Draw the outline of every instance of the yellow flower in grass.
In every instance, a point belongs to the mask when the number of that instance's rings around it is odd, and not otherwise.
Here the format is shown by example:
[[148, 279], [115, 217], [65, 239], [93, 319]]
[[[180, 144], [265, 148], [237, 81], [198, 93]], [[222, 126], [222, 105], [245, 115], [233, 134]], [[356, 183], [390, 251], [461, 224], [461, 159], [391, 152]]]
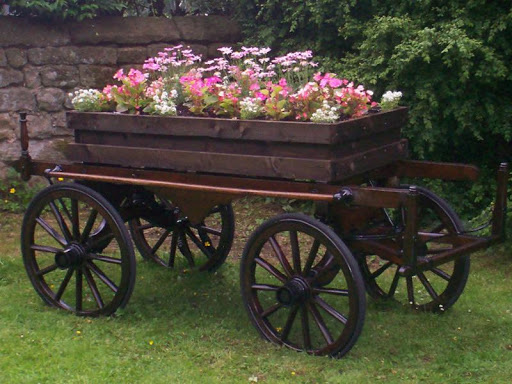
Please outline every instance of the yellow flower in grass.
[[11, 189], [10, 187], [9, 193], [11, 194], [15, 194], [16, 192], [16, 190], [13, 186]]
[[154, 341], [153, 340], [149, 340], [149, 345], [152, 345], [150, 346], [154, 345]]
[[60, 177], [56, 180], [58, 180], [60, 182], [64, 181], [64, 178]]

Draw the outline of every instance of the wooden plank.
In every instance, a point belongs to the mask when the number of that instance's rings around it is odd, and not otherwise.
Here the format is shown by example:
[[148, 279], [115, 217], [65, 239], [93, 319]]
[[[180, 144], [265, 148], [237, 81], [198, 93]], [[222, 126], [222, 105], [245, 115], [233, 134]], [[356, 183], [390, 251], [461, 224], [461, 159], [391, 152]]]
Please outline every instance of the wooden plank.
[[371, 170], [385, 165], [401, 159], [405, 159], [408, 154], [407, 140], [404, 139], [394, 143], [372, 149], [371, 150], [348, 157], [336, 160], [335, 162], [334, 180], [343, 180], [354, 175], [361, 174]]
[[353, 141], [391, 129], [403, 126], [407, 113], [407, 108], [403, 107], [398, 109], [369, 115], [363, 117], [332, 124], [304, 123], [300, 122], [247, 120], [192, 117], [176, 117], [142, 116], [108, 113], [67, 112], [68, 128], [78, 131], [82, 130], [127, 133], [139, 133], [168, 136], [189, 136], [225, 139], [249, 140], [321, 144], [334, 144]]
[[171, 136], [112, 132], [80, 130], [75, 139], [75, 143], [119, 146], [166, 149], [190, 151], [224, 153], [264, 156], [305, 158], [318, 159], [333, 159], [367, 151], [378, 145], [382, 146], [398, 141], [400, 137], [400, 128], [394, 128], [393, 130], [382, 132], [360, 140], [336, 145], [329, 145], [298, 143], [285, 143], [258, 141], [239, 141], [211, 138], [206, 139], [201, 137], [175, 137]]
[[155, 168], [182, 171], [188, 171], [237, 175], [297, 179], [313, 179], [326, 182], [332, 180], [332, 170], [331, 161], [323, 160], [272, 157], [184, 151], [144, 148], [80, 144], [70, 144], [66, 150], [68, 159], [90, 163], [115, 165], [145, 168]]

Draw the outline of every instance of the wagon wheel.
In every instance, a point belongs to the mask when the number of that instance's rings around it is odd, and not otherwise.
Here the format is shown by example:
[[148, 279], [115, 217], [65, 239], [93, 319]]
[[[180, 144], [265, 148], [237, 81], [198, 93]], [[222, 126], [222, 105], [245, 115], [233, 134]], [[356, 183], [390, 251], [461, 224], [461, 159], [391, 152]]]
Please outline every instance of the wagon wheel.
[[[411, 277], [401, 277], [398, 273], [399, 265], [379, 254], [363, 254], [359, 259], [368, 292], [373, 298], [393, 298], [401, 302], [406, 303], [420, 310], [435, 312], [441, 312], [452, 306], [462, 293], [467, 282], [470, 266], [470, 259], [468, 255], [460, 257], [454, 261], [432, 268]], [[463, 231], [463, 226], [457, 215], [446, 201], [425, 188], [417, 187], [418, 193], [418, 231], [420, 235], [415, 246], [419, 261], [452, 248], [451, 244], [443, 243], [443, 237]], [[369, 227], [366, 233], [371, 236], [395, 231], [394, 236], [390, 239], [379, 241], [387, 246], [398, 250], [402, 249], [401, 238], [405, 225], [405, 211], [401, 210], [386, 210], [386, 219]]]
[[84, 316], [108, 315], [127, 304], [134, 287], [135, 279], [135, 258], [129, 235], [120, 216], [108, 201], [92, 189], [75, 183], [59, 183], [45, 189], [35, 196], [28, 207], [24, 217], [21, 238], [21, 245], [24, 264], [28, 275], [36, 291], [47, 304]]
[[351, 253], [339, 238], [329, 227], [303, 214], [283, 214], [269, 220], [264, 223], [253, 233], [244, 250], [241, 263], [241, 290], [244, 303], [252, 322], [263, 338], [274, 343], [311, 354], [341, 357], [351, 349], [360, 334], [364, 321], [366, 305], [364, 287], [364, 283], [356, 262]]
[[[135, 245], [143, 257], [165, 267], [173, 268], [184, 261], [186, 266], [190, 268], [196, 268], [202, 271], [214, 271], [223, 264], [231, 248], [234, 235], [234, 214], [231, 205], [219, 205], [214, 207], [199, 225], [192, 225], [179, 209], [170, 200], [155, 195], [152, 203], [156, 205], [159, 217], [157, 221], [152, 217], [132, 219], [129, 223], [130, 230]], [[183, 258], [177, 260], [178, 250]]]

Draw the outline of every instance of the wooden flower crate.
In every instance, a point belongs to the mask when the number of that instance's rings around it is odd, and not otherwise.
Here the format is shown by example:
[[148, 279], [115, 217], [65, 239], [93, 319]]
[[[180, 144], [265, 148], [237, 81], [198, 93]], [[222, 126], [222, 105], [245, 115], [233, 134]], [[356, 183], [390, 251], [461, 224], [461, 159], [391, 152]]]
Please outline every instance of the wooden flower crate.
[[114, 165], [137, 168], [147, 168], [256, 177], [292, 179], [308, 179], [323, 182], [337, 182], [407, 157], [407, 141], [400, 138], [401, 127], [406, 123], [407, 108], [402, 107], [391, 111], [370, 114], [363, 117], [332, 124], [221, 119], [217, 118], [144, 116], [109, 113], [88, 113], [72, 111], [67, 113], [68, 128], [74, 131], [75, 143], [70, 144], [67, 151], [68, 159], [77, 162]]

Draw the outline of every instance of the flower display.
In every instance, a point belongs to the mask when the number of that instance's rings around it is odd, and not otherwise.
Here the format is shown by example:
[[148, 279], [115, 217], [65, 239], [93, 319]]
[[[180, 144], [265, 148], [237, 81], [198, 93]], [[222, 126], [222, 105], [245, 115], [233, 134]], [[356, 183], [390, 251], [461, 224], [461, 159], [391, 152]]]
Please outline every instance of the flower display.
[[[79, 90], [73, 95], [72, 103], [78, 111], [104, 111], [109, 109], [132, 114], [185, 115], [239, 119], [291, 120], [322, 123], [330, 123], [364, 115], [378, 104], [372, 100], [373, 92], [333, 73], [320, 73], [311, 51], [293, 52], [277, 57], [269, 57], [270, 48], [246, 47], [236, 50], [231, 47], [223, 47], [218, 49], [222, 56], [205, 62], [189, 48], [180, 45], [165, 49], [156, 56], [146, 60], [141, 71], [131, 68], [127, 74], [121, 69], [113, 77], [119, 83], [107, 85], [102, 92], [95, 90]], [[381, 103], [382, 109], [391, 109], [397, 106], [401, 96], [401, 92], [386, 92]]]

